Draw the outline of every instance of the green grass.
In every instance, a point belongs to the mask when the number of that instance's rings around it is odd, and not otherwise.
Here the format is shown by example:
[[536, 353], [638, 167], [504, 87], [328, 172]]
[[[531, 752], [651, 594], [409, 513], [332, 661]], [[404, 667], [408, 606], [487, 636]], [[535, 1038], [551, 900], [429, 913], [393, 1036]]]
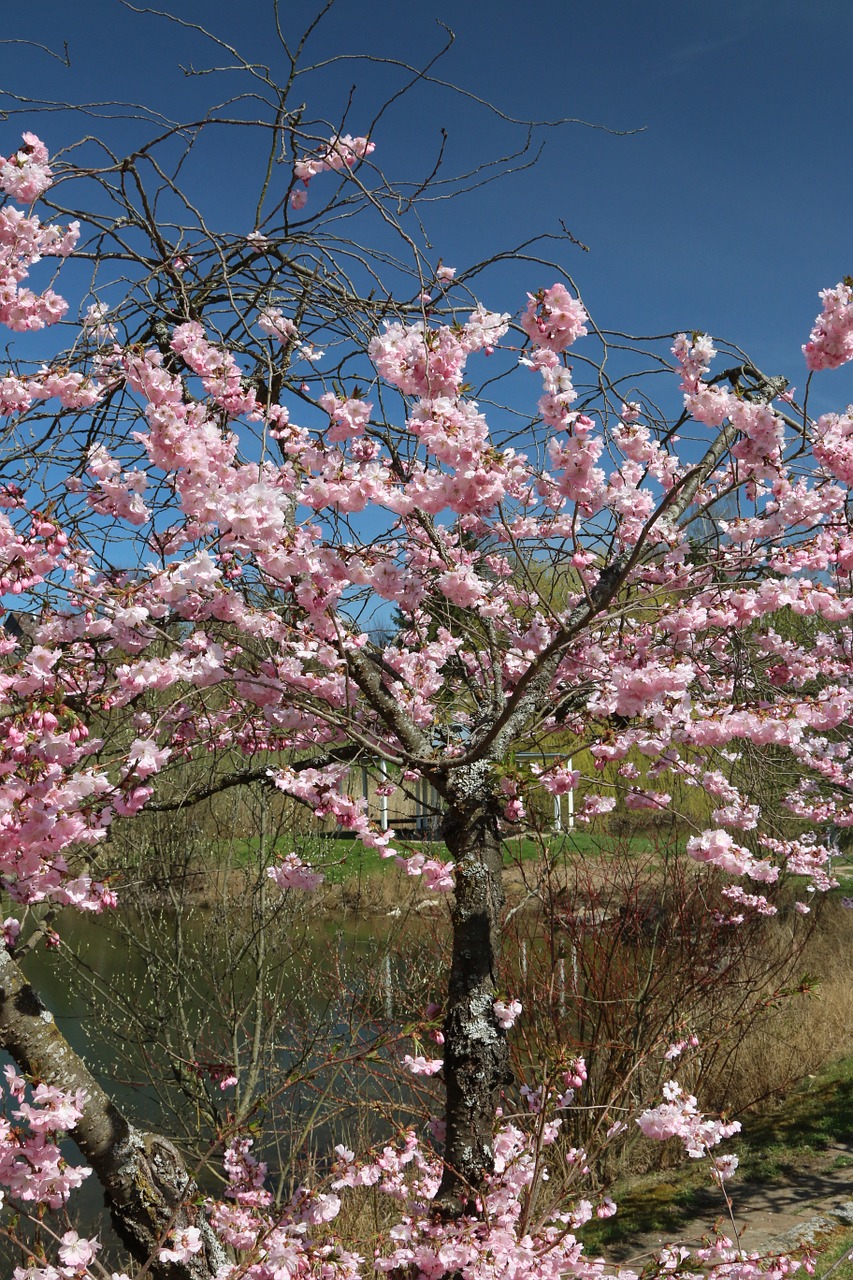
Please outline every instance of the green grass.
[[508, 838], [505, 842], [505, 862], [536, 860], [542, 856], [543, 848], [547, 850], [550, 856], [564, 857], [570, 859], [581, 857], [602, 855], [613, 849], [628, 850], [637, 855], [651, 854], [655, 849], [654, 838], [641, 834], [616, 837], [596, 835], [585, 829], [575, 828], [572, 832], [549, 836], [543, 841], [526, 836]]
[[[388, 865], [377, 850], [364, 848], [354, 837], [347, 835], [329, 834], [309, 837], [283, 836], [267, 847], [265, 855], [270, 862], [277, 855], [284, 855], [296, 851], [306, 862], [323, 867], [327, 882], [340, 883], [354, 876], [384, 871]], [[247, 839], [234, 839], [227, 845], [227, 854], [239, 868], [257, 862], [260, 846], [258, 838], [252, 837]], [[427, 849], [445, 848], [441, 846], [423, 844], [419, 846], [425, 853]]]
[[739, 1144], [744, 1176], [759, 1178], [796, 1169], [798, 1160], [804, 1154], [817, 1155], [836, 1142], [848, 1142], [853, 1131], [853, 1058], [845, 1058], [831, 1065], [817, 1077], [805, 1081], [793, 1091], [777, 1111], [751, 1117]]
[[823, 1280], [831, 1273], [834, 1280], [853, 1280], [853, 1262], [849, 1259], [853, 1249], [853, 1232], [846, 1228], [839, 1228], [837, 1232], [827, 1233], [826, 1243], [819, 1251], [816, 1258], [815, 1280]]
[[[305, 836], [281, 836], [268, 851], [270, 856], [297, 851], [304, 860], [314, 865], [322, 865], [329, 883], [342, 883], [353, 877], [383, 872], [394, 864], [382, 858], [377, 850], [364, 848], [352, 835], [333, 833]], [[511, 837], [504, 842], [505, 866], [539, 860], [546, 849], [550, 857], [563, 857], [569, 860], [581, 857], [595, 857], [607, 852], [609, 848], [629, 849], [638, 856], [648, 855], [654, 851], [654, 840], [644, 835], [633, 835], [616, 838], [593, 835], [589, 831], [576, 829], [570, 833], [548, 836], [544, 841], [527, 836]], [[228, 857], [238, 867], [246, 866], [258, 859], [259, 838], [233, 839], [221, 850], [223, 858]], [[451, 856], [444, 842], [412, 840], [400, 835], [393, 843], [404, 853], [418, 852], [445, 861]]]
[[832, 869], [833, 877], [839, 881], [839, 887], [832, 891], [832, 896], [838, 897], [845, 896], [853, 896], [853, 856], [846, 855], [838, 859], [838, 865]]

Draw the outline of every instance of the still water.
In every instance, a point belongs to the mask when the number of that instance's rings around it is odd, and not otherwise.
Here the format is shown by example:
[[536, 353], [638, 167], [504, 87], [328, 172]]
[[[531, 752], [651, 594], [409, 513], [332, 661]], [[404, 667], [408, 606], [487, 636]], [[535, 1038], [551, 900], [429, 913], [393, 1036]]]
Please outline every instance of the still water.
[[[57, 925], [63, 944], [57, 952], [40, 947], [25, 960], [27, 976], [74, 1048], [133, 1123], [169, 1136], [196, 1159], [217, 1147], [217, 1136], [233, 1128], [235, 1113], [256, 1132], [256, 1150], [269, 1162], [271, 1188], [286, 1198], [301, 1179], [322, 1172], [336, 1142], [360, 1146], [388, 1137], [404, 1123], [424, 1120], [438, 1109], [438, 1083], [415, 1080], [399, 1068], [403, 1052], [416, 1052], [406, 1029], [430, 1000], [441, 998], [443, 921], [298, 915], [263, 920], [199, 906], [178, 913], [168, 910], [126, 911], [92, 919], [67, 911]], [[92, 1176], [70, 1201], [76, 1218], [89, 1235], [102, 1224], [104, 1198]], [[218, 1153], [198, 1174], [207, 1190], [217, 1190]], [[69, 1144], [68, 1159], [81, 1164], [79, 1153]], [[435, 1044], [424, 1051], [439, 1057]], [[225, 1083], [236, 1073], [238, 1085]]]

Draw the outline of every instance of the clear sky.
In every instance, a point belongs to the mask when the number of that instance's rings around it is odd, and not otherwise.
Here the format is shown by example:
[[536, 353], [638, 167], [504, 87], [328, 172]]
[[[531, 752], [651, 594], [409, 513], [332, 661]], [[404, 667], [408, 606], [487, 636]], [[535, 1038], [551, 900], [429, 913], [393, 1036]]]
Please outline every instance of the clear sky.
[[[851, 239], [853, 103], [849, 82], [853, 37], [851, 0], [647, 0], [338, 0], [307, 47], [315, 59], [356, 53], [421, 63], [442, 44], [441, 21], [454, 29], [457, 41], [436, 72], [516, 116], [544, 119], [575, 116], [618, 130], [643, 130], [626, 137], [569, 125], [543, 132], [544, 155], [534, 169], [427, 212], [436, 258], [459, 267], [564, 222], [590, 252], [564, 244], [555, 249], [600, 325], [644, 333], [699, 328], [739, 342], [768, 373], [784, 371], [801, 387], [804, 373], [799, 349], [819, 308], [817, 290], [853, 272]], [[200, 67], [222, 59], [195, 36], [149, 14], [134, 15], [118, 0], [39, 0], [38, 4], [4, 6], [4, 39], [37, 41], [59, 51], [67, 40], [72, 67], [24, 44], [0, 43], [1, 83], [13, 93], [51, 99], [132, 99], [177, 117], [228, 91], [222, 77], [185, 78], [178, 64]], [[376, 160], [392, 178], [428, 173], [444, 127], [449, 133], [446, 168], [472, 166], [517, 146], [523, 134], [466, 100], [424, 85], [392, 108], [375, 129]], [[400, 72], [378, 63], [336, 62], [301, 87], [310, 115], [334, 120], [356, 85], [346, 128], [361, 133], [376, 103], [401, 81]], [[216, 31], [251, 58], [281, 64], [271, 32], [269, 0], [164, 0], [163, 8]], [[239, 156], [230, 153], [208, 178], [210, 204], [223, 227], [239, 216]], [[82, 132], [82, 120], [31, 118], [26, 111], [1, 126], [0, 150], [11, 150], [20, 127], [35, 127], [53, 148]], [[525, 289], [553, 282], [527, 266], [507, 269], [481, 301], [496, 309], [517, 310]], [[842, 372], [824, 376], [812, 408], [839, 407], [853, 395], [852, 381]], [[315, 0], [281, 0], [284, 23], [294, 32], [319, 9]]]

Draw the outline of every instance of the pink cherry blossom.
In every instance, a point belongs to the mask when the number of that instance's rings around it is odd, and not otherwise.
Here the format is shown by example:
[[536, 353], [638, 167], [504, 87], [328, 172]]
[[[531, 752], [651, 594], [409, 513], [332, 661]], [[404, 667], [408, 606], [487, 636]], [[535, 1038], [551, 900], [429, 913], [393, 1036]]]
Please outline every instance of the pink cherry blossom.
[[407, 1053], [402, 1060], [404, 1065], [412, 1074], [432, 1076], [442, 1070], [443, 1062], [441, 1059], [428, 1059], [421, 1055], [413, 1056]]
[[158, 1253], [159, 1260], [165, 1262], [182, 1262], [200, 1251], [202, 1247], [201, 1231], [195, 1227], [188, 1227], [172, 1232], [168, 1247], [161, 1248]]
[[47, 190], [52, 181], [52, 173], [48, 163], [48, 150], [34, 133], [24, 132], [23, 137], [23, 146], [12, 156], [5, 160], [0, 157], [0, 187], [8, 195], [27, 204], [32, 203]]
[[837, 368], [853, 359], [853, 292], [849, 283], [845, 281], [820, 292], [823, 305], [821, 314], [816, 320], [808, 342], [803, 348], [808, 368], [813, 371]]
[[549, 288], [529, 297], [529, 303], [521, 321], [522, 327], [535, 345], [556, 352], [564, 351], [580, 337], [589, 333], [586, 327], [587, 313], [579, 300], [572, 298], [565, 286], [558, 283]]
[[96, 1239], [85, 1239], [79, 1236], [76, 1231], [71, 1230], [64, 1233], [62, 1237], [62, 1243], [57, 1252], [63, 1264], [73, 1272], [87, 1266], [95, 1257], [101, 1246]]
[[522, 1005], [520, 1001], [513, 999], [508, 1002], [504, 1002], [499, 1000], [494, 1002], [493, 1007], [495, 1015], [501, 1027], [505, 1030], [509, 1030], [513, 1025], [522, 1011]]
[[301, 188], [294, 191], [290, 198], [291, 207], [298, 210], [305, 206], [307, 198], [307, 187], [312, 178], [325, 171], [339, 171], [351, 169], [361, 160], [373, 153], [376, 144], [364, 137], [353, 137], [348, 134], [331, 136], [327, 146], [320, 149], [316, 155], [298, 160], [294, 167], [294, 177], [305, 185]]
[[285, 857], [282, 861], [267, 869], [267, 875], [283, 890], [296, 889], [312, 893], [324, 880], [323, 874], [313, 870], [304, 863], [295, 852]]

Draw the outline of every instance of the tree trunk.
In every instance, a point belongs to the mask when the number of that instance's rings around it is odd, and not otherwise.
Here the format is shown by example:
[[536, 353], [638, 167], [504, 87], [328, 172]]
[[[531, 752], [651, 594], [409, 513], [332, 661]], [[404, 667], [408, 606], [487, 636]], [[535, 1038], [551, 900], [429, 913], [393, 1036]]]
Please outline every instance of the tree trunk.
[[[52, 1014], [46, 1009], [9, 953], [0, 945], [0, 1043], [27, 1076], [70, 1092], [84, 1087], [87, 1097], [82, 1116], [71, 1135], [102, 1185], [116, 1230], [137, 1263], [149, 1262], [150, 1280], [210, 1280], [229, 1259], [198, 1206], [201, 1196], [178, 1151], [167, 1139], [136, 1129], [118, 1109], [56, 1027]], [[198, 1226], [203, 1242], [201, 1251], [182, 1263], [159, 1262], [157, 1256], [171, 1229]]]
[[473, 1202], [484, 1175], [492, 1170], [494, 1162], [493, 1140], [495, 1113], [500, 1090], [512, 1080], [506, 1035], [499, 1025], [492, 1008], [497, 994], [497, 966], [504, 895], [502, 885], [502, 855], [498, 824], [499, 799], [490, 792], [474, 794], [449, 805], [443, 830], [448, 849], [456, 864], [452, 956], [445, 1023], [444, 1072], [446, 1091], [445, 1171], [435, 1202], [437, 1212], [448, 1217], [473, 1210]]

